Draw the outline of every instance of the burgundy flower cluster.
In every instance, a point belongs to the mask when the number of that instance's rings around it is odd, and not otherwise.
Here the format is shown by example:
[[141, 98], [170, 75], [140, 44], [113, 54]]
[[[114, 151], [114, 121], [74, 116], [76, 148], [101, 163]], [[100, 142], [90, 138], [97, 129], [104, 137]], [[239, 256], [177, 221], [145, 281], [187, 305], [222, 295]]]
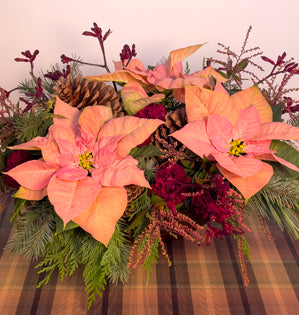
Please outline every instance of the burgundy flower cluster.
[[59, 81], [57, 80], [61, 77], [66, 78], [71, 72], [71, 68], [69, 64], [68, 66], [67, 64], [66, 69], [62, 69], [62, 71], [58, 70], [52, 72], [48, 72], [48, 73], [44, 75], [45, 77], [50, 79], [54, 81]]
[[181, 203], [188, 198], [187, 193], [189, 192], [191, 179], [186, 176], [184, 167], [178, 164], [164, 163], [159, 169], [156, 175], [156, 182], [152, 186], [153, 191], [159, 196], [167, 203], [167, 207], [172, 211], [173, 215], [177, 215], [177, 212], [175, 206]]
[[99, 39], [100, 44], [104, 44], [103, 43], [108, 37], [112, 32], [110, 29], [102, 36], [102, 29], [98, 27], [97, 23], [94, 22], [93, 25], [94, 27], [91, 28], [92, 32], [88, 31], [84, 31], [82, 34], [82, 35], [95, 37]]
[[[202, 245], [206, 242], [209, 246], [213, 238], [223, 239], [223, 235], [228, 235], [232, 233], [238, 234], [242, 234], [248, 229], [243, 222], [243, 210], [245, 206], [244, 202], [241, 196], [232, 189], [230, 187], [228, 182], [223, 180], [221, 175], [217, 174], [213, 179], [211, 185], [207, 187], [202, 186], [202, 188], [199, 194], [195, 194], [191, 199], [192, 208], [201, 219], [208, 221], [206, 230], [203, 238]], [[215, 226], [212, 222], [216, 222]]]
[[65, 64], [69, 63], [70, 62], [75, 62], [76, 60], [63, 54], [61, 56], [61, 62]]
[[39, 53], [39, 50], [34, 50], [33, 54], [28, 50], [25, 51], [20, 53], [26, 57], [27, 58], [15, 58], [15, 61], [20, 62], [29, 62], [31, 67], [30, 72], [31, 77], [32, 76], [33, 80], [35, 83], [35, 87], [33, 88], [36, 90], [32, 93], [28, 92], [24, 94], [31, 99], [28, 99], [21, 97], [18, 99], [23, 102], [27, 105], [23, 112], [28, 112], [35, 104], [44, 99], [44, 95], [43, 91], [42, 80], [40, 77], [36, 78], [33, 72], [34, 68], [34, 62], [36, 58], [36, 57]]
[[[165, 121], [166, 110], [164, 106], [161, 104], [155, 104], [153, 103], [146, 106], [135, 114], [134, 116], [140, 118], [155, 119], [159, 119], [163, 121]], [[151, 136], [138, 146], [140, 147], [150, 144], [151, 140]]]
[[232, 233], [237, 234], [242, 234], [248, 230], [243, 220], [244, 216], [244, 210], [245, 204], [240, 194], [231, 189], [229, 183], [223, 180], [222, 176], [218, 174], [214, 177], [209, 185], [203, 185], [196, 183], [191, 183], [191, 178], [187, 177], [185, 171], [184, 167], [179, 164], [166, 163], [161, 166], [156, 175], [156, 181], [152, 186], [153, 191], [164, 200], [174, 216], [177, 216], [176, 205], [180, 204], [190, 197], [190, 210], [194, 212], [201, 222], [207, 222], [206, 229], [201, 244], [207, 243], [208, 245], [216, 238], [222, 239], [224, 235], [228, 235]]
[[27, 58], [15, 58], [15, 61], [20, 62], [30, 62], [30, 63], [32, 66], [35, 59], [39, 52], [39, 50], [35, 50], [33, 54], [28, 50], [24, 51], [26, 52], [22, 52], [20, 53], [26, 57]]
[[153, 103], [146, 106], [135, 114], [135, 116], [140, 118], [155, 119], [159, 119], [165, 121], [165, 117], [166, 113], [167, 113], [165, 107], [161, 104], [157, 104]]
[[[132, 45], [132, 51], [127, 43], [123, 47], [121, 54], [120, 52], [120, 57], [123, 67], [126, 67], [129, 63], [132, 58], [132, 57], [136, 57], [137, 55], [135, 48], [135, 44]], [[126, 61], [126, 64], [123, 63]]]
[[280, 57], [280, 54], [277, 58], [276, 62], [265, 56], [261, 56], [261, 57], [264, 61], [269, 63], [273, 65], [273, 70], [272, 68], [271, 74], [273, 74], [278, 67], [283, 67], [283, 69], [278, 71], [280, 72], [279, 73], [289, 72], [293, 72], [295, 74], [299, 74], [299, 70], [297, 69], [298, 65], [298, 63], [292, 62], [287, 62], [285, 61], [286, 53], [285, 51]]
[[[17, 151], [13, 151], [8, 157], [6, 161], [6, 166], [5, 164], [4, 172], [8, 172], [11, 169], [15, 167], [20, 164], [21, 164], [30, 160], [32, 160], [32, 156], [26, 151], [22, 150], [15, 150]], [[5, 175], [4, 179], [4, 183], [10, 186], [10, 187], [18, 189], [20, 186], [14, 179], [7, 175]]]

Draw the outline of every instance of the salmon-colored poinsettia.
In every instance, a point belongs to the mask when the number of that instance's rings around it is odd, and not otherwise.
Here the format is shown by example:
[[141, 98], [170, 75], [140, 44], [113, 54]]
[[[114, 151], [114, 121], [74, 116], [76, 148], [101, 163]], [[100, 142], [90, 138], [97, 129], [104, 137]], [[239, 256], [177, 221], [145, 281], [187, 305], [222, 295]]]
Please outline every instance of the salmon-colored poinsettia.
[[[146, 69], [139, 59], [132, 59], [127, 66], [123, 68], [122, 62], [115, 62], [115, 72], [99, 76], [88, 77], [88, 79], [100, 81], [114, 81], [127, 83], [133, 81], [143, 86], [147, 92], [156, 89], [160, 92], [167, 90], [173, 90], [173, 96], [180, 102], [184, 103], [184, 85], [189, 84], [201, 87], [205, 86], [214, 87], [213, 77], [216, 81], [215, 90], [226, 93], [225, 89], [222, 87], [221, 83], [227, 80], [210, 66], [204, 70], [190, 74], [183, 73], [182, 61], [200, 48], [204, 44], [199, 44], [175, 50], [170, 52], [168, 60], [164, 64], [160, 64], [153, 69]], [[132, 88], [124, 86], [122, 94], [128, 89], [129, 91]]]
[[272, 110], [256, 86], [235, 94], [231, 97], [213, 91], [191, 87], [186, 87], [186, 108], [188, 119], [188, 124], [171, 135], [180, 141], [201, 157], [205, 156], [209, 159], [216, 162], [219, 170], [243, 195], [247, 199], [260, 190], [270, 179], [273, 174], [273, 170], [271, 166], [261, 160], [277, 161], [294, 170], [299, 171], [296, 166], [275, 155], [275, 151], [269, 150], [272, 139], [289, 140], [299, 140], [299, 128], [280, 122], [272, 122]]
[[46, 137], [37, 137], [26, 143], [11, 148], [14, 149], [41, 150], [43, 158], [39, 160], [29, 161], [18, 166], [6, 173], [20, 183], [21, 187], [15, 196], [31, 200], [40, 200], [46, 195], [65, 224], [71, 220], [80, 225], [83, 229], [92, 234], [95, 239], [107, 245], [114, 231], [116, 223], [123, 213], [127, 205], [127, 193], [124, 186], [133, 184], [145, 187], [150, 187], [141, 170], [137, 167], [138, 161], [134, 159], [128, 154], [130, 150], [145, 140], [163, 121], [155, 119], [143, 119], [135, 117], [128, 117], [112, 118], [112, 113], [110, 108], [103, 106], [93, 106], [87, 107], [81, 112], [76, 108], [72, 107], [58, 99], [56, 103], [54, 113], [56, 117]]

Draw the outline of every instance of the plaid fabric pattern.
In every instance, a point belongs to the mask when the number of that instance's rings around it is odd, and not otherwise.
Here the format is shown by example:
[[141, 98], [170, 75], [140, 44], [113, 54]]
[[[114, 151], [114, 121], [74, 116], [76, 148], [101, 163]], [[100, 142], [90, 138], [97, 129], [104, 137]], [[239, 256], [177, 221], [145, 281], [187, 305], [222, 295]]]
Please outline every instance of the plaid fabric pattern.
[[244, 287], [237, 258], [237, 248], [236, 243], [232, 237], [228, 237], [221, 241], [217, 240], [209, 246], [199, 247], [183, 240], [177, 240], [167, 243], [168, 251], [173, 264], [170, 269], [162, 256], [157, 265], [153, 266], [153, 271], [148, 285], [146, 285], [146, 277], [141, 267], [133, 271], [128, 284], [108, 285], [102, 298], [98, 298], [89, 311], [87, 311], [87, 297], [85, 291], [80, 268], [72, 277], [61, 282], [58, 272], [54, 273], [48, 285], [36, 289], [37, 283], [43, 279], [43, 275], [38, 275], [35, 262], [18, 257], [13, 258], [3, 253], [3, 249], [13, 231], [10, 223], [11, 211], [7, 211], [2, 214], [0, 225], [0, 314], [4, 315], [19, 314], [39, 314], [43, 315], [52, 314], [114, 314], [128, 314], [132, 315], [149, 314], [222, 314], [251, 314], [255, 315], [270, 314], [299, 314], [299, 280], [298, 259], [299, 243], [291, 240], [289, 236], [274, 224], [269, 227], [275, 241], [268, 240], [260, 226], [258, 218], [253, 216], [248, 218], [248, 224], [252, 231], [246, 237], [251, 247], [251, 260], [246, 262], [250, 282], [248, 287]]

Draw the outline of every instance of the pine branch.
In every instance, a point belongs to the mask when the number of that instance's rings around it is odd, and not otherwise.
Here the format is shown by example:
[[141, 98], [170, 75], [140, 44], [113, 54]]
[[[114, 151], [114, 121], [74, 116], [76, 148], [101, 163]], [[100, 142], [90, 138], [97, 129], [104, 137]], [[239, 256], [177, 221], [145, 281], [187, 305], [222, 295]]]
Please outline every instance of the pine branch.
[[18, 86], [18, 87], [20, 94], [24, 96], [25, 97], [27, 97], [26, 93], [30, 93], [30, 94], [35, 92], [35, 83], [33, 79], [25, 79], [25, 80], [20, 82]]
[[283, 179], [274, 175], [266, 186], [249, 200], [246, 207], [250, 211], [256, 211], [266, 219], [275, 220], [282, 230], [285, 230], [297, 240], [299, 237], [299, 216], [298, 218], [299, 210], [299, 179]]
[[113, 283], [117, 284], [119, 280], [122, 282], [126, 282], [128, 279], [131, 270], [127, 268], [131, 248], [128, 239], [128, 235], [124, 231], [125, 227], [124, 222], [120, 221], [116, 226], [115, 231], [109, 243], [107, 250], [103, 256], [101, 263], [101, 265], [106, 272], [107, 277]]
[[45, 201], [35, 206], [27, 207], [27, 211], [20, 216], [16, 218], [16, 231], [10, 239], [5, 249], [7, 251], [13, 254], [20, 254], [27, 258], [31, 258], [36, 259], [46, 253], [48, 243], [52, 241], [55, 228], [55, 215], [51, 205]]
[[294, 119], [290, 119], [286, 122], [291, 125], [299, 128], [299, 112], [292, 114], [294, 115]]
[[49, 126], [53, 124], [53, 115], [43, 111], [32, 113], [28, 112], [21, 116], [16, 116], [15, 121], [16, 129], [18, 133], [17, 138], [24, 142], [26, 142], [38, 136], [45, 136], [48, 130]]

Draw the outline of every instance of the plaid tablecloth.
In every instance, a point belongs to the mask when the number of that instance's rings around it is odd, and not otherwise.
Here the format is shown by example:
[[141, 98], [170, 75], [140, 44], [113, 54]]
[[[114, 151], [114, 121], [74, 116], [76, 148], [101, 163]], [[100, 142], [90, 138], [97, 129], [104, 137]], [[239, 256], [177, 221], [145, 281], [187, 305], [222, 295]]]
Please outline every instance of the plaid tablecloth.
[[256, 315], [269, 314], [299, 314], [299, 276], [298, 261], [299, 242], [293, 242], [288, 235], [280, 230], [278, 226], [273, 224], [269, 227], [275, 241], [268, 240], [261, 228], [257, 217], [249, 217], [248, 224], [253, 232], [247, 234], [247, 239], [251, 246], [251, 261], [246, 262], [250, 283], [248, 287], [244, 287], [237, 259], [236, 243], [232, 237], [228, 237], [221, 241], [215, 241], [212, 245], [199, 248], [193, 244], [180, 240], [169, 242], [167, 246], [173, 264], [170, 269], [162, 256], [154, 268], [148, 285], [146, 285], [146, 278], [141, 268], [132, 272], [129, 282], [123, 285], [109, 285], [102, 298], [98, 298], [89, 311], [87, 311], [87, 299], [81, 274], [82, 270], [78, 270], [71, 278], [61, 281], [58, 273], [53, 274], [50, 283], [40, 289], [36, 289], [37, 283], [43, 278], [34, 267], [36, 262], [27, 261], [20, 257], [12, 258], [3, 253], [3, 248], [7, 242], [12, 230], [9, 220], [11, 216], [11, 211], [7, 211], [2, 214], [0, 225], [0, 315], [23, 314], [56, 314], [113, 314], [159, 314], [163, 315], [172, 314], [235, 314], [252, 314]]

